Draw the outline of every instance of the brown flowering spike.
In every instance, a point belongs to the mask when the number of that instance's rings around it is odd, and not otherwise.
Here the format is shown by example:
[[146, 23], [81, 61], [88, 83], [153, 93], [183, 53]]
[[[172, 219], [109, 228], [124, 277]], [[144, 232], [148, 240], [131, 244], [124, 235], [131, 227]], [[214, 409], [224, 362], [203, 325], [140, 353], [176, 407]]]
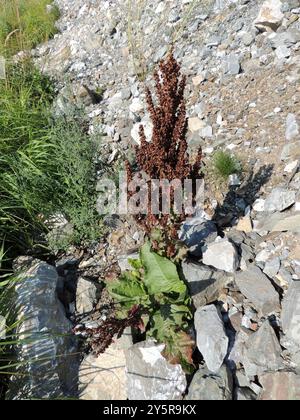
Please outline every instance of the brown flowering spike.
[[[186, 139], [187, 129], [187, 121], [184, 94], [186, 83], [185, 77], [181, 75], [180, 66], [171, 52], [167, 58], [159, 64], [159, 68], [154, 74], [156, 99], [155, 101], [149, 89], [146, 90], [146, 97], [148, 109], [153, 125], [153, 133], [151, 141], [147, 142], [143, 126], [140, 127], [140, 146], [135, 147], [138, 168], [134, 170], [127, 161], [127, 166], [128, 180], [132, 180], [136, 172], [143, 171], [152, 179], [160, 180], [165, 179], [171, 181], [178, 179], [182, 184], [186, 178], [193, 179], [199, 178], [202, 154], [200, 149], [194, 164], [190, 164], [190, 158], [187, 152], [187, 143]], [[154, 227], [159, 225], [165, 228], [170, 224], [170, 216], [163, 214], [156, 215], [150, 214], [137, 216], [138, 221], [149, 231]], [[160, 193], [160, 199], [162, 199], [162, 190]], [[150, 208], [150, 193], [149, 195], [149, 210]]]

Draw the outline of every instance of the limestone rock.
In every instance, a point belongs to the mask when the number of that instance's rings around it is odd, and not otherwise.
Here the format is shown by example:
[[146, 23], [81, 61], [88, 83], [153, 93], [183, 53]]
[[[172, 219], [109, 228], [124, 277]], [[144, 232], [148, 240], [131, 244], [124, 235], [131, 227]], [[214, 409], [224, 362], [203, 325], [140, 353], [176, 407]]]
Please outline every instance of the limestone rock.
[[278, 211], [280, 212], [286, 209], [291, 206], [295, 203], [296, 195], [295, 191], [291, 191], [284, 188], [278, 187], [273, 189], [270, 195], [266, 199], [264, 208], [266, 212], [271, 212]]
[[90, 313], [94, 308], [97, 302], [99, 296], [100, 286], [95, 283], [80, 277], [77, 284], [76, 297], [76, 309], [79, 314], [83, 314]]
[[215, 223], [211, 221], [203, 219], [202, 217], [196, 217], [186, 221], [183, 225], [179, 234], [179, 239], [184, 242], [187, 247], [189, 248], [189, 252], [193, 255], [198, 257], [202, 255], [202, 247], [204, 243], [208, 243], [214, 241], [217, 237], [217, 229]]
[[200, 367], [198, 371], [195, 374], [189, 387], [188, 394], [185, 398], [185, 400], [197, 400], [201, 401], [208, 400], [223, 401], [228, 400], [232, 400], [232, 394], [233, 382], [231, 373], [229, 369], [224, 365], [223, 365], [217, 374], [212, 373], [205, 367]]
[[203, 247], [203, 263], [206, 265], [211, 266], [224, 271], [231, 273], [235, 272], [239, 266], [239, 257], [236, 249], [234, 245], [227, 239], [222, 239], [218, 238], [215, 242], [209, 244]]
[[200, 308], [198, 307], [204, 306], [217, 300], [223, 290], [226, 286], [233, 279], [222, 272], [215, 271], [203, 265], [198, 263], [194, 263], [187, 260], [182, 263], [182, 270], [188, 286], [195, 308]]
[[295, 114], [293, 114], [289, 113], [286, 120], [286, 140], [289, 141], [293, 140], [298, 137], [300, 132], [299, 130], [299, 126], [297, 122]]
[[235, 278], [236, 283], [238, 287], [242, 293], [254, 306], [262, 315], [267, 315], [276, 312], [280, 311], [279, 296], [269, 280], [262, 272], [258, 267], [252, 266], [246, 271], [238, 273]]
[[127, 399], [126, 380], [126, 376], [125, 369], [126, 365], [124, 349], [112, 344], [104, 353], [98, 356], [91, 354], [85, 357], [80, 367], [79, 375], [80, 391], [80, 400], [106, 400], [110, 401]]
[[293, 347], [300, 348], [300, 281], [293, 281], [284, 297], [282, 304], [282, 328], [285, 335], [285, 340]]
[[213, 304], [202, 308], [198, 308], [195, 314], [194, 319], [197, 338], [197, 346], [203, 357], [209, 370], [214, 373], [218, 372], [223, 363], [225, 357], [227, 353], [229, 341], [224, 327], [222, 319], [218, 310]]
[[164, 344], [159, 345], [152, 341], [148, 340], [134, 345], [125, 351], [126, 361], [127, 391], [128, 400], [181, 400], [187, 386], [185, 374], [182, 369], [181, 365], [172, 365], [161, 354], [164, 349]]
[[267, 319], [262, 325], [257, 332], [256, 332], [250, 337], [246, 343], [246, 350], [243, 362], [244, 368], [248, 376], [254, 376], [259, 375], [263, 372], [268, 371], [276, 371], [283, 367], [283, 361], [281, 358], [281, 347], [275, 333], [268, 320]]
[[270, 29], [275, 31], [281, 24], [284, 16], [281, 10], [282, 2], [279, 0], [268, 0], [263, 3], [260, 10], [259, 14], [254, 23], [256, 27], [262, 30], [270, 30]]

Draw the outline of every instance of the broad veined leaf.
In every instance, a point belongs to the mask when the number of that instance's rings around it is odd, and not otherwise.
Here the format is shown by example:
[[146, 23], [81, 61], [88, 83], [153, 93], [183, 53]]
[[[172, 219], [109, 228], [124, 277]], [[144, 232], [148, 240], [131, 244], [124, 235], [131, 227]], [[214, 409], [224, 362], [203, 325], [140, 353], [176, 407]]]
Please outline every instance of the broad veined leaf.
[[150, 243], [146, 243], [141, 249], [140, 253], [142, 262], [145, 270], [144, 278], [144, 282], [150, 294], [154, 295], [162, 293], [178, 293], [183, 300], [187, 292], [184, 282], [180, 280], [177, 270], [176, 265], [169, 260], [151, 251]]
[[118, 280], [107, 283], [107, 288], [110, 294], [115, 301], [122, 304], [126, 309], [130, 309], [134, 305], [142, 305], [144, 306], [149, 304], [149, 298], [144, 286], [141, 280], [131, 273], [129, 272], [122, 275]]

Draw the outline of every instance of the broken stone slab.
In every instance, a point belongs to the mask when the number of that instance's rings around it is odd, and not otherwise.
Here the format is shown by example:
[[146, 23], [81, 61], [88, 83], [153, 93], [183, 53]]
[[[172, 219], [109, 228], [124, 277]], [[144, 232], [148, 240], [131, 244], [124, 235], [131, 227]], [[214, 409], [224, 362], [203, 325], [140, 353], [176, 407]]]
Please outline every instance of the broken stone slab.
[[285, 346], [295, 349], [295, 350], [300, 348], [300, 281], [293, 281], [288, 289], [287, 293], [284, 297], [282, 304], [282, 313], [281, 317], [282, 323], [282, 328], [285, 335], [284, 342]]
[[[284, 32], [278, 33], [272, 33], [269, 37], [270, 42], [273, 48], [278, 48], [282, 46], [291, 47], [298, 42], [300, 42], [300, 31], [295, 28], [290, 28], [290, 29]], [[287, 114], [290, 115], [294, 115], [292, 114]]]
[[262, 315], [267, 315], [279, 312], [280, 310], [279, 296], [270, 281], [264, 273], [256, 266], [252, 266], [246, 271], [241, 272], [236, 274], [235, 280], [237, 285], [241, 292], [254, 306]]
[[240, 73], [241, 69], [240, 57], [236, 54], [232, 53], [227, 56], [224, 63], [224, 70], [225, 74], [232, 75], [237, 75]]
[[77, 353], [77, 339], [72, 333], [72, 324], [66, 317], [62, 303], [57, 298], [56, 290], [59, 277], [56, 268], [42, 261], [27, 257], [20, 257], [14, 264], [16, 272], [20, 277], [15, 286], [15, 300], [14, 305], [18, 323], [17, 334], [21, 341], [17, 349], [17, 361], [21, 362], [10, 382], [10, 388], [6, 398], [14, 400], [27, 399], [51, 399], [77, 396], [77, 380], [79, 363]]
[[197, 117], [190, 117], [188, 121], [188, 126], [189, 130], [193, 133], [198, 132], [198, 131], [203, 129], [205, 126], [206, 125], [204, 121]]
[[212, 373], [205, 367], [200, 367], [198, 371], [195, 374], [189, 387], [188, 393], [184, 400], [203, 400], [201, 401], [210, 400], [219, 400], [223, 401], [228, 400], [232, 400], [233, 381], [231, 372], [224, 364], [217, 373]]
[[269, 217], [263, 220], [258, 224], [256, 228], [258, 232], [262, 231], [262, 232], [266, 231], [271, 232], [285, 232], [287, 231], [293, 233], [300, 233], [300, 212], [296, 212], [291, 215], [286, 215], [282, 213], [275, 213]]
[[281, 262], [279, 257], [274, 257], [266, 262], [265, 266], [263, 271], [269, 278], [274, 279], [280, 270]]
[[299, 128], [299, 127], [295, 114], [290, 113], [287, 115], [286, 124], [286, 140], [289, 141], [293, 140], [298, 137], [300, 133]]
[[300, 377], [293, 372], [270, 372], [266, 373], [259, 378], [260, 382], [263, 387], [263, 391], [259, 399], [260, 400], [300, 400]]
[[226, 272], [233, 273], [238, 269], [240, 259], [236, 247], [226, 238], [223, 239], [219, 237], [214, 242], [204, 246], [202, 249], [203, 253], [203, 264], [213, 267]]
[[194, 320], [197, 338], [197, 346], [203, 357], [209, 370], [215, 373], [219, 371], [227, 354], [229, 342], [219, 310], [213, 304], [199, 309], [198, 308], [194, 316]]
[[244, 328], [241, 328], [239, 332], [236, 334], [234, 342], [230, 349], [230, 352], [228, 358], [228, 362], [232, 370], [236, 369], [236, 367], [242, 364], [245, 358], [245, 354], [246, 350], [245, 344], [249, 338], [253, 333], [253, 332]]
[[295, 203], [296, 197], [296, 193], [295, 191], [291, 191], [281, 187], [278, 187], [273, 189], [270, 195], [266, 198], [265, 202], [264, 209], [267, 212], [273, 212], [277, 211], [281, 212], [290, 207]]
[[91, 354], [85, 357], [80, 367], [79, 374], [79, 380], [80, 400], [93, 400], [97, 401], [102, 400], [127, 400], [126, 375], [126, 367], [125, 350], [129, 348], [132, 344], [132, 338], [130, 332], [125, 330], [124, 334], [103, 353], [98, 356]]
[[182, 225], [181, 230], [179, 234], [179, 239], [189, 248], [189, 252], [196, 257], [202, 256], [202, 247], [204, 243], [208, 243], [214, 241], [217, 237], [217, 228], [214, 222], [205, 219], [201, 217], [195, 217], [188, 220]]
[[276, 223], [274, 225], [271, 230], [273, 232], [281, 232], [288, 231], [294, 233], [300, 233], [300, 214], [294, 214], [294, 215], [287, 217], [282, 220], [280, 220]]
[[224, 288], [234, 279], [223, 272], [213, 270], [199, 263], [195, 263], [185, 259], [182, 264], [182, 270], [188, 286], [194, 305], [196, 309], [200, 307], [204, 306], [217, 300], [224, 289]]
[[281, 10], [282, 2], [279, 0], [266, 0], [262, 5], [260, 9], [259, 14], [254, 23], [257, 28], [263, 31], [270, 30], [276, 31], [281, 24], [284, 17], [284, 15]]
[[148, 340], [134, 345], [125, 351], [126, 363], [127, 391], [127, 396], [129, 400], [181, 400], [186, 389], [187, 384], [186, 377], [181, 365], [171, 364], [163, 357], [162, 353], [165, 347], [165, 344], [156, 344], [153, 340]]
[[139, 253], [137, 252], [135, 252], [130, 254], [120, 255], [118, 258], [118, 264], [122, 272], [129, 271], [133, 269], [132, 265], [130, 264], [129, 260], [138, 260], [139, 258]]
[[246, 350], [243, 357], [243, 366], [248, 377], [253, 377], [261, 374], [267, 371], [277, 371], [283, 367], [283, 360], [281, 357], [282, 350], [276, 335], [268, 320], [266, 320], [259, 329], [258, 331], [251, 335], [245, 344]]
[[76, 309], [77, 313], [82, 314], [86, 314], [91, 312], [94, 308], [98, 301], [101, 290], [101, 285], [86, 279], [81, 276], [78, 280], [76, 294]]

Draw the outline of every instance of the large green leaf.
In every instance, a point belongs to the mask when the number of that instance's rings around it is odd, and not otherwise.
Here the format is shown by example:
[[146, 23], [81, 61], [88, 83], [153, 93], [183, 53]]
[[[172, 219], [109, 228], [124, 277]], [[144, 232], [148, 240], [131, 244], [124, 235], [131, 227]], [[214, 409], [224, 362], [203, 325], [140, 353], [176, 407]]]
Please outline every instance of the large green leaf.
[[118, 280], [107, 283], [107, 288], [110, 294], [115, 301], [122, 304], [123, 308], [130, 309], [135, 305], [141, 305], [146, 306], [150, 303], [149, 298], [142, 281], [138, 278], [133, 274], [133, 273], [129, 272], [122, 275]]
[[141, 248], [140, 255], [145, 271], [144, 278], [144, 282], [151, 296], [152, 295], [163, 293], [177, 293], [180, 295], [180, 299], [184, 299], [187, 292], [186, 286], [180, 279], [177, 270], [176, 265], [168, 259], [161, 256], [151, 251], [150, 243], [147, 243]]

